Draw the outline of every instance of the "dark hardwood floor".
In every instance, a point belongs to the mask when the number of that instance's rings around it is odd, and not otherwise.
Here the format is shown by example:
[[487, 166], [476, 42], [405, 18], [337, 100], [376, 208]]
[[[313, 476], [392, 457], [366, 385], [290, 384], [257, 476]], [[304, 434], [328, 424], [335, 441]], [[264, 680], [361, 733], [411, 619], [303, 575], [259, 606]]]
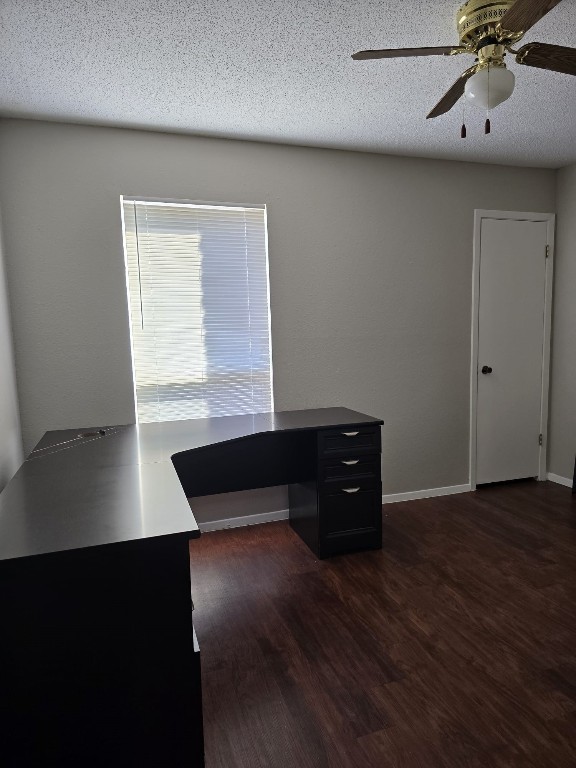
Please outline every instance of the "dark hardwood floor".
[[549, 768], [576, 767], [576, 501], [569, 489], [549, 483], [523, 482], [447, 497], [384, 506], [384, 550], [317, 561], [285, 522], [207, 534], [191, 544], [195, 620], [202, 653], [207, 768], [430, 768], [459, 766]]

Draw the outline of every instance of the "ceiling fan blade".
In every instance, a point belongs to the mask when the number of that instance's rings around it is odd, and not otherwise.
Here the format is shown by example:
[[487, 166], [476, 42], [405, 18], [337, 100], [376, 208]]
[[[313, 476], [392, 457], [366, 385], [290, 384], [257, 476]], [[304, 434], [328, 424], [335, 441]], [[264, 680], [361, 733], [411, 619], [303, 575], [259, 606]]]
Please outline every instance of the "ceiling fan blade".
[[576, 75], [576, 48], [566, 47], [548, 44], [534, 42], [526, 45], [519, 49], [516, 59], [518, 63], [530, 66], [572, 75]]
[[366, 50], [360, 51], [352, 55], [352, 59], [357, 60], [380, 59], [384, 58], [407, 57], [437, 55], [447, 55], [466, 50], [462, 47], [458, 46], [447, 46], [445, 47], [428, 47], [410, 48], [394, 49]]
[[476, 66], [473, 66], [463, 72], [456, 82], [451, 87], [430, 112], [427, 116], [427, 119], [436, 117], [449, 111], [454, 106], [464, 93], [466, 81], [476, 72]]
[[514, 4], [504, 15], [500, 21], [500, 27], [505, 30], [511, 32], [526, 32], [535, 24], [558, 4], [562, 0], [517, 0]]

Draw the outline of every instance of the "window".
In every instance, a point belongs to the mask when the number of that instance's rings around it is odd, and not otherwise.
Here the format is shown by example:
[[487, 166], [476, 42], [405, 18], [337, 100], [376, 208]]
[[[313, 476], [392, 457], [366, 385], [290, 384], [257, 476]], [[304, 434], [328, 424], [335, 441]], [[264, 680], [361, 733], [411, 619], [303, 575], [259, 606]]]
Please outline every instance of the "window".
[[198, 204], [176, 201], [153, 201], [123, 198], [122, 204], [137, 417], [139, 422], [165, 421], [247, 413], [273, 411], [266, 218], [266, 207]]

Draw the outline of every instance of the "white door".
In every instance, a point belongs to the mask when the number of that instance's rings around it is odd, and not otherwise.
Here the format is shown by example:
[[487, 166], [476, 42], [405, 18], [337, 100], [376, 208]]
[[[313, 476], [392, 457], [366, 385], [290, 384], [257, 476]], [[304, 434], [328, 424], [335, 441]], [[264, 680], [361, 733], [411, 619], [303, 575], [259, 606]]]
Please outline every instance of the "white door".
[[540, 467], [541, 417], [543, 394], [543, 365], [545, 346], [546, 275], [548, 222], [489, 218], [483, 218], [481, 222], [478, 309], [476, 445], [476, 483], [486, 483], [538, 476]]

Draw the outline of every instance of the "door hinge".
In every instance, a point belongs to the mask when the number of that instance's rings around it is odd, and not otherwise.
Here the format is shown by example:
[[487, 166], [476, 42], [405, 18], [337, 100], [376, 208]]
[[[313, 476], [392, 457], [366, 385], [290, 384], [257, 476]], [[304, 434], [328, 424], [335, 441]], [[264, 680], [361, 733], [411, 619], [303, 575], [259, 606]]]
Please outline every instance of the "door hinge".
[[543, 434], [540, 434], [539, 437], [539, 445], [542, 446], [543, 444]]
[[550, 252], [550, 246], [548, 245], [546, 245], [545, 257], [548, 258], [549, 258]]

